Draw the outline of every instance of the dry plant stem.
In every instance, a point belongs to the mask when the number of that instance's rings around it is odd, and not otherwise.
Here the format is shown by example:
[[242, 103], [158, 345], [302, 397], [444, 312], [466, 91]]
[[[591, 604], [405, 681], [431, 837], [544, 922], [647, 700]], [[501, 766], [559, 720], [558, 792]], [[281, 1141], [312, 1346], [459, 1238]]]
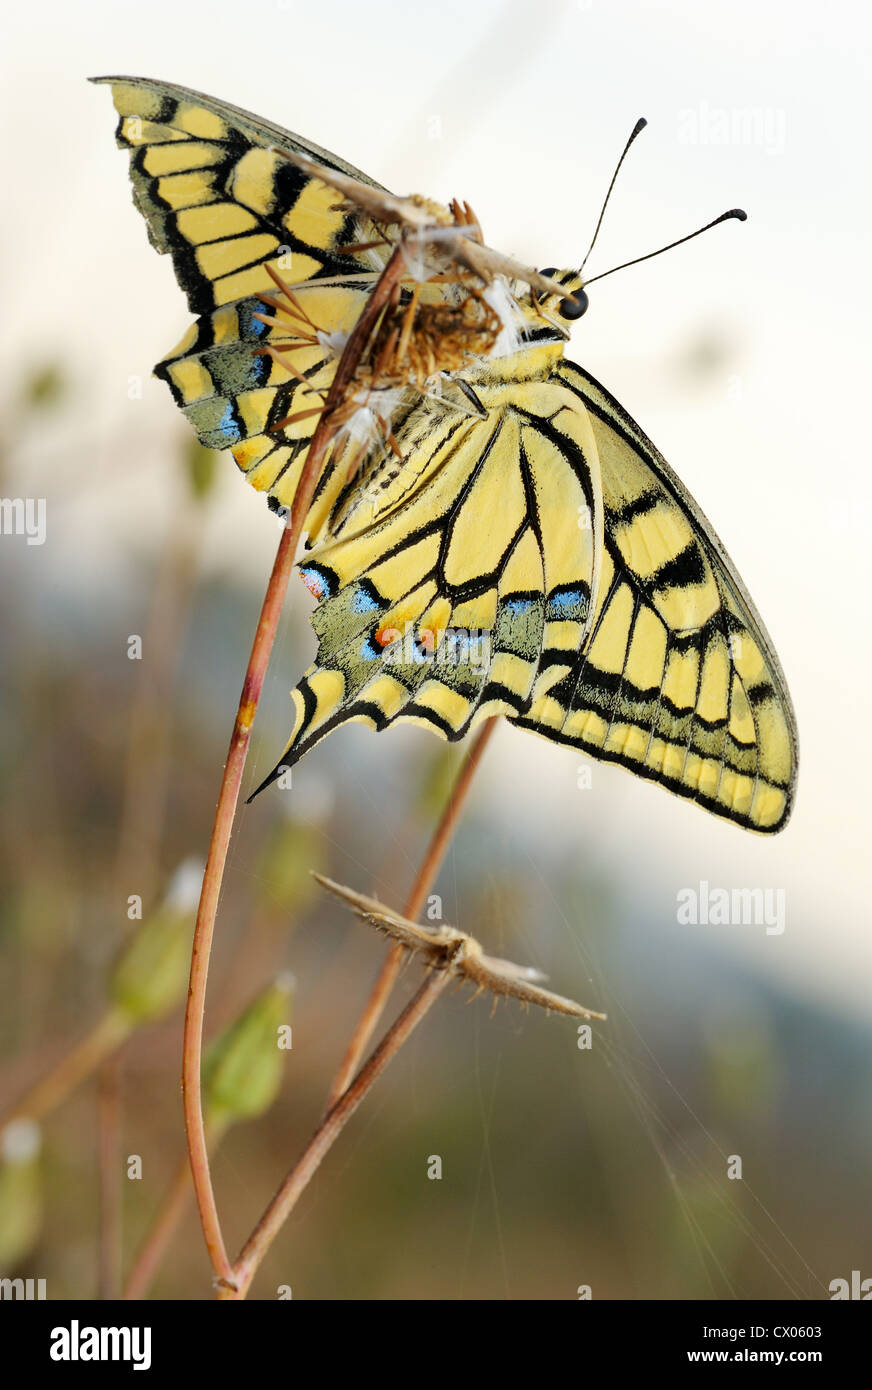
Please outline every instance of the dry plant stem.
[[[497, 717], [492, 717], [483, 724], [467, 754], [402, 911], [402, 915], [411, 920], [417, 919], [429, 891], [438, 873], [487, 743], [497, 723]], [[394, 944], [389, 950], [330, 1089], [327, 1104], [328, 1113], [346, 1089], [355, 1073], [393, 988], [405, 956], [404, 947]]]
[[[128, 1277], [123, 1296], [128, 1301], [145, 1297], [183, 1216], [191, 1193], [188, 1162], [184, 1159], [172, 1181]], [[407, 916], [418, 917], [429, 888], [438, 871], [479, 762], [496, 721], [492, 719], [483, 725], [463, 763], [442, 816], [417, 874], [413, 888], [407, 900]], [[355, 1069], [387, 999], [395, 972], [377, 1000], [375, 990], [355, 1035]], [[401, 964], [404, 951], [399, 947], [388, 954], [379, 983], [385, 975], [388, 966], [395, 958]], [[214, 1151], [218, 1135], [214, 1130], [210, 1132], [210, 1148]], [[338, 1094], [330, 1101], [330, 1109], [337, 1098]], [[352, 1059], [350, 1048], [346, 1060]], [[368, 1031], [363, 1032], [364, 1020]]]
[[[125, 1284], [123, 1294], [124, 1300], [139, 1300], [146, 1296], [193, 1195], [189, 1162], [186, 1154], [177, 1166], [160, 1206], [138, 1252]], [[224, 1132], [224, 1126], [207, 1125], [207, 1139], [213, 1153]]]
[[403, 270], [404, 263], [399, 249], [392, 256], [369, 297], [340, 358], [321, 417], [312, 440], [272, 570], [247, 669], [220, 788], [195, 927], [183, 1045], [182, 1084], [186, 1132], [193, 1180], [206, 1246], [217, 1278], [226, 1279], [232, 1274], [220, 1225], [210, 1172], [200, 1089], [200, 1075], [207, 978], [216, 916], [227, 855], [252, 728], [296, 551], [330, 438], [330, 411], [340, 403], [376, 322]]
[[282, 533], [255, 636], [234, 725], [218, 799], [195, 926], [184, 1033], [182, 1068], [183, 1104], [190, 1162], [201, 1222], [209, 1256], [217, 1276], [226, 1277], [230, 1267], [224, 1243], [211, 1180], [201, 1100], [200, 1073], [207, 978], [217, 908], [255, 711], [259, 700], [301, 529], [291, 525]]
[[0, 1117], [0, 1130], [15, 1119], [26, 1118], [38, 1120], [58, 1105], [124, 1041], [130, 1030], [130, 1026], [121, 1014], [110, 1010], [98, 1023], [92, 1031], [6, 1113]]
[[98, 1297], [102, 1300], [116, 1300], [120, 1291], [122, 1230], [121, 1221], [122, 1198], [121, 1175], [120, 1091], [121, 1069], [120, 1054], [116, 1053], [100, 1070], [98, 1086], [98, 1157], [100, 1193], [99, 1222]]
[[192, 1192], [190, 1180], [190, 1164], [186, 1155], [177, 1167], [156, 1217], [137, 1256], [124, 1288], [123, 1296], [124, 1300], [138, 1300], [146, 1295], [187, 1206]]
[[543, 294], [562, 296], [565, 292], [563, 284], [478, 241], [481, 229], [470, 208], [454, 201], [450, 211], [443, 208], [444, 218], [434, 217], [433, 205], [427, 206], [414, 198], [397, 197], [386, 190], [364, 183], [353, 177], [314, 161], [300, 151], [271, 145], [271, 152], [293, 164], [315, 178], [340, 192], [347, 201], [369, 213], [374, 220], [404, 227], [426, 239], [428, 231], [449, 230], [456, 234], [454, 259], [470, 266], [486, 285], [496, 273], [511, 279], [520, 279]]
[[218, 1299], [244, 1300], [259, 1265], [311, 1179], [347, 1122], [378, 1078], [441, 993], [454, 977], [449, 970], [434, 971], [428, 976], [354, 1080], [320, 1124], [315, 1134], [269, 1205], [240, 1253], [229, 1279], [219, 1287]]

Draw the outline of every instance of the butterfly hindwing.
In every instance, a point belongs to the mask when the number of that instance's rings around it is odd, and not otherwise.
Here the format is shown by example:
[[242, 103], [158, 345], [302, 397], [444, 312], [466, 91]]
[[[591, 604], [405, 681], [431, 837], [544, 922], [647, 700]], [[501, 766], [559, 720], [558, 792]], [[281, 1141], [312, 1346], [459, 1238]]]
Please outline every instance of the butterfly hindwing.
[[[402, 469], [391, 468], [348, 526], [350, 535], [315, 552], [306, 577], [321, 601], [314, 618], [319, 658], [294, 692], [296, 725], [282, 765], [293, 763], [335, 726], [353, 718], [380, 729], [397, 720], [416, 721], [454, 740], [487, 715], [500, 713], [548, 738], [618, 763], [753, 830], [776, 831], [789, 815], [796, 768], [796, 735], [789, 695], [765, 630], [713, 530], [664, 460], [611, 396], [572, 364], [561, 363], [546, 381], [511, 384], [510, 375], [480, 394], [489, 407], [485, 421], [434, 420], [431, 405], [410, 415], [399, 438], [415, 440]], [[425, 628], [462, 634], [470, 660], [436, 661], [419, 635]]]
[[[181, 344], [155, 367], [155, 375], [167, 382], [175, 400], [206, 448], [229, 449], [250, 485], [268, 494], [273, 506], [290, 507], [318, 417], [304, 412], [320, 405], [332, 380], [337, 358], [318, 344], [300, 346], [293, 351], [293, 366], [307, 384], [288, 371], [282, 361], [257, 350], [287, 337], [286, 331], [264, 323], [262, 315], [271, 316], [271, 310], [255, 297], [224, 306], [197, 321]], [[327, 322], [335, 333], [349, 332], [360, 311], [361, 291], [352, 286], [316, 285], [298, 291], [297, 299], [316, 323]], [[292, 412], [300, 412], [302, 418], [281, 424]]]
[[[425, 402], [399, 430], [405, 463], [388, 486], [376, 485], [348, 535], [314, 551], [303, 567], [304, 578], [320, 600], [313, 621], [319, 643], [317, 660], [295, 691], [296, 725], [281, 765], [293, 763], [336, 725], [355, 718], [379, 729], [399, 719], [424, 724], [453, 741], [490, 714], [519, 714], [568, 669], [590, 621], [595, 595], [595, 553], [602, 532], [596, 459], [589, 423], [561, 382], [547, 380], [477, 389], [486, 407], [486, 419], [459, 418]], [[421, 428], [420, 413], [429, 417], [429, 427]]]
[[625, 412], [592, 378], [570, 363], [562, 363], [560, 373], [590, 416], [597, 445], [603, 492], [605, 534], [598, 603], [591, 632], [567, 677], [518, 720], [526, 727], [620, 764], [753, 830], [775, 832], [789, 816], [796, 772], [796, 734], [793, 712], [782, 672], [762, 623], [711, 526], [658, 452]]

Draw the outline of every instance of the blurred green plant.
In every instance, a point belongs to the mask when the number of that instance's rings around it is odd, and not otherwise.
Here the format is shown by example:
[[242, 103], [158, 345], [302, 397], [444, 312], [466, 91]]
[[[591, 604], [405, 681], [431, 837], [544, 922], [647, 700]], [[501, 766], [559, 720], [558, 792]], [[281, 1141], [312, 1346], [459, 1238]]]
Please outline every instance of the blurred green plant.
[[[203, 1094], [207, 1125], [221, 1129], [236, 1121], [254, 1118], [268, 1109], [277, 1095], [281, 1081], [284, 1053], [289, 1049], [290, 1035], [282, 1032], [289, 1025], [290, 1005], [295, 986], [294, 976], [285, 971], [253, 1001], [207, 1050], [203, 1065]], [[289, 1046], [281, 1045], [286, 1037]]]
[[202, 446], [196, 436], [185, 437], [182, 449], [182, 459], [184, 468], [192, 494], [199, 503], [205, 501], [214, 489], [220, 457], [220, 453]]
[[[203, 1063], [203, 1104], [209, 1152], [213, 1156], [231, 1124], [260, 1116], [272, 1105], [280, 1089], [284, 1056], [289, 1049], [290, 1035], [283, 1032], [289, 1024], [295, 981], [291, 974], [283, 971], [242, 1012], [208, 1048]], [[188, 1157], [185, 1153], [155, 1215], [127, 1279], [123, 1297], [128, 1300], [143, 1298], [153, 1281], [193, 1193]]]
[[284, 815], [279, 817], [269, 831], [257, 867], [258, 885], [263, 907], [279, 912], [288, 917], [297, 915], [307, 908], [318, 891], [312, 872], [323, 872], [327, 865], [323, 833], [318, 825]]
[[173, 1009], [184, 997], [188, 977], [194, 913], [196, 909], [202, 877], [202, 864], [188, 859], [176, 872], [163, 902], [156, 912], [146, 919], [121, 951], [109, 978], [109, 996], [114, 1006], [133, 1027], [156, 1020]]
[[106, 982], [110, 1006], [90, 1032], [0, 1120], [0, 1132], [21, 1118], [39, 1119], [63, 1101], [85, 1079], [123, 1044], [136, 1028], [164, 1016], [183, 1000], [188, 976], [190, 946], [202, 872], [201, 862], [187, 859], [175, 872], [160, 907], [142, 923], [122, 949]]
[[21, 1119], [5, 1128], [0, 1141], [0, 1269], [5, 1275], [16, 1267], [30, 1252], [38, 1240], [42, 1226], [43, 1210], [42, 1179], [40, 1168], [40, 1133], [38, 1125], [30, 1119]]
[[415, 797], [416, 808], [422, 819], [431, 820], [441, 813], [449, 798], [457, 775], [458, 761], [457, 751], [453, 748], [438, 746], [427, 756], [418, 775]]
[[33, 368], [22, 380], [21, 397], [26, 409], [34, 412], [53, 407], [59, 403], [67, 393], [67, 380], [62, 366], [55, 362], [47, 362]]

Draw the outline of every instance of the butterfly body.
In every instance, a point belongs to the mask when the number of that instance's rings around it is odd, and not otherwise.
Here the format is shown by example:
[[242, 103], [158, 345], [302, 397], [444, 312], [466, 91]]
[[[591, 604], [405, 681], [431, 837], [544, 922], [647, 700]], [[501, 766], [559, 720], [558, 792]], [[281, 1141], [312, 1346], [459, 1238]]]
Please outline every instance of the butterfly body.
[[[747, 828], [771, 833], [789, 816], [796, 771], [796, 729], [783, 675], [763, 625], [711, 526], [646, 436], [592, 377], [564, 358], [568, 322], [586, 307], [581, 275], [565, 271], [563, 300], [502, 285], [471, 302], [437, 276], [396, 303], [396, 322], [384, 329], [381, 356], [390, 389], [362, 392], [349, 411], [349, 430], [321, 479], [306, 522], [309, 548], [300, 572], [318, 601], [312, 620], [318, 644], [317, 658], [294, 692], [295, 726], [279, 768], [297, 760], [338, 724], [357, 719], [379, 729], [404, 719], [456, 740], [495, 713], [552, 739], [624, 766]], [[120, 116], [118, 142], [130, 150], [135, 197], [157, 249], [169, 252], [198, 321], [158, 369], [204, 444], [230, 448], [249, 481], [280, 508], [290, 505], [339, 352], [390, 252], [381, 226], [276, 154], [275, 148], [301, 151], [378, 188], [334, 157], [235, 108], [180, 88], [138, 79], [110, 79]], [[293, 282], [291, 310], [276, 291], [277, 275]], [[407, 380], [389, 375], [393, 362], [415, 362]]]

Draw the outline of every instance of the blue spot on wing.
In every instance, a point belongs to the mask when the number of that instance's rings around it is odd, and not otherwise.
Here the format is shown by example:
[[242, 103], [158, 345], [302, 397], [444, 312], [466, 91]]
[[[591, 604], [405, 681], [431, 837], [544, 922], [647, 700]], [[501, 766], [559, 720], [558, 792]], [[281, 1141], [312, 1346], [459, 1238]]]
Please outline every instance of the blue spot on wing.
[[546, 620], [565, 620], [583, 622], [587, 619], [589, 604], [589, 596], [586, 586], [568, 586], [562, 589], [554, 590], [548, 597], [546, 608]]
[[265, 336], [268, 331], [268, 325], [253, 316], [257, 314], [267, 314], [271, 312], [267, 306], [258, 300], [254, 299], [239, 303], [238, 316], [241, 338], [245, 341], [257, 340]]
[[201, 413], [202, 403], [198, 402], [191, 406], [183, 409], [194, 428], [202, 444], [206, 447], [217, 451], [227, 448], [240, 441], [242, 432], [234, 416], [233, 402], [226, 400], [223, 411], [216, 425], [210, 428], [205, 427]]
[[352, 597], [351, 604], [352, 611], [358, 614], [362, 614], [381, 609], [382, 605], [370, 591], [363, 587], [359, 586]]
[[263, 385], [267, 380], [269, 373], [269, 359], [264, 356], [253, 356], [250, 369], [252, 380], [254, 385]]
[[522, 616], [530, 612], [534, 605], [534, 600], [529, 598], [513, 597], [505, 600], [505, 608], [514, 616]]
[[[241, 430], [234, 416], [233, 406], [232, 402], [228, 401], [217, 428], [217, 433], [227, 440], [227, 444], [238, 442], [241, 438]], [[227, 447], [226, 443], [223, 447]]]
[[320, 602], [323, 598], [332, 596], [336, 592], [338, 585], [337, 577], [334, 572], [325, 566], [314, 562], [299, 566], [299, 572], [303, 582], [316, 599]]

